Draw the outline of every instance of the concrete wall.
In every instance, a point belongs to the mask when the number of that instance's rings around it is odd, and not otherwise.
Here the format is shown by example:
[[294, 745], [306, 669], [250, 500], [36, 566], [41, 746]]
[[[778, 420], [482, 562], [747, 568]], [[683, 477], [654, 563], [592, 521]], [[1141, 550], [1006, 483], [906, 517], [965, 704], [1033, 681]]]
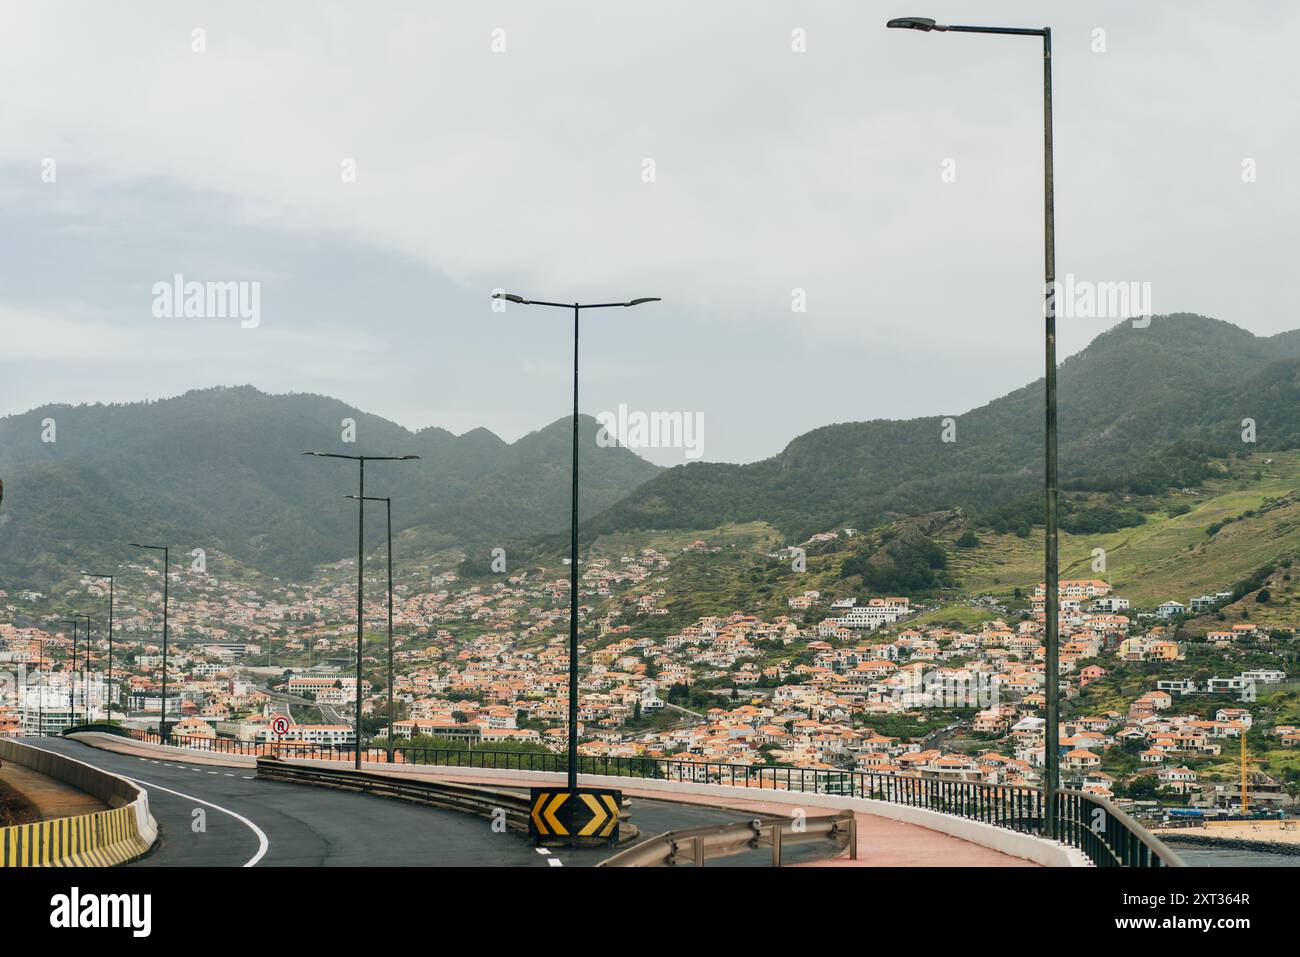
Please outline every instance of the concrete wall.
[[147, 792], [127, 780], [68, 757], [8, 739], [0, 739], [0, 760], [15, 763], [73, 786], [110, 806], [111, 810], [0, 828], [0, 867], [51, 866], [110, 866], [127, 862], [147, 852], [157, 838], [157, 823], [149, 811]]

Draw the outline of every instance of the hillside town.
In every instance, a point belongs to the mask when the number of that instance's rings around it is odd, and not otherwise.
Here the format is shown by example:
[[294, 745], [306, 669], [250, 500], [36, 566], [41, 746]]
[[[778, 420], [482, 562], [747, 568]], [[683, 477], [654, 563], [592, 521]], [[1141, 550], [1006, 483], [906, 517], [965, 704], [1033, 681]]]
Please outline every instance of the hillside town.
[[[777, 767], [1035, 785], [1044, 767], [1044, 587], [1040, 582], [1017, 615], [985, 600], [988, 617], [966, 628], [935, 620], [906, 596], [837, 595], [808, 589], [785, 599], [786, 613], [762, 615], [741, 609], [705, 616], [666, 634], [654, 624], [669, 612], [663, 576], [674, 560], [655, 548], [584, 561], [580, 590], [579, 752], [586, 757], [668, 760], [706, 777], [723, 773], [707, 766]], [[1065, 703], [1058, 744], [1064, 785], [1124, 802], [1145, 798], [1229, 809], [1241, 790], [1223, 770], [1257, 722], [1257, 700], [1288, 681], [1280, 667], [1251, 667], [1199, 677], [1187, 675], [1188, 642], [1177, 638], [1166, 603], [1139, 616], [1100, 579], [1061, 581], [1060, 696]], [[567, 744], [568, 577], [516, 574], [484, 584], [443, 571], [425, 582], [402, 581], [394, 589], [394, 715], [387, 714], [385, 641], [372, 633], [359, 694], [367, 744], [406, 746], [562, 751]], [[355, 593], [346, 561], [321, 584], [255, 586], [173, 570], [166, 704], [171, 735], [263, 745], [294, 742], [346, 749], [355, 745], [355, 627], [349, 617]], [[108, 640], [103, 626], [79, 641], [38, 593], [0, 594], [6, 618], [32, 624], [0, 623], [0, 660], [20, 675], [0, 703], [0, 733], [50, 733], [111, 718], [135, 729], [157, 731], [163, 704], [163, 656], [157, 635], [162, 583], [158, 572], [143, 565], [130, 570], [153, 584], [137, 605], [120, 599], [116, 609], [112, 684], [108, 680]], [[1230, 661], [1237, 649], [1275, 646], [1281, 637], [1245, 623], [1209, 632], [1198, 646]], [[1286, 808], [1295, 802], [1295, 782], [1255, 773], [1255, 801]], [[1138, 669], [1146, 682], [1129, 700], [1106, 690], [1113, 672]], [[1267, 727], [1271, 747], [1300, 748], [1300, 721]], [[106, 598], [97, 580], [86, 579], [77, 600], [90, 605]], [[366, 617], [378, 623], [387, 611], [374, 587]], [[707, 555], [716, 547], [698, 540], [682, 551]], [[1222, 601], [1222, 595], [1193, 597], [1185, 608]], [[287, 731], [271, 730], [278, 715], [287, 719]]]

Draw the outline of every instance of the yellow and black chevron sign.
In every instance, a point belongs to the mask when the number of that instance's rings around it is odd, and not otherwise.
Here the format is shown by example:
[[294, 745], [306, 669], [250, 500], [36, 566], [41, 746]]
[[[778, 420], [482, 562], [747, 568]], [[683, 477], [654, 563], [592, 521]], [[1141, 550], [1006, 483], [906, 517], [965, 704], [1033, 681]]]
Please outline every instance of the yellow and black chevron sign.
[[619, 824], [622, 795], [618, 790], [589, 788], [571, 789], [555, 787], [551, 788], [532, 788], [530, 804], [530, 836], [546, 841], [561, 840], [568, 843], [585, 843], [616, 842], [619, 835]]

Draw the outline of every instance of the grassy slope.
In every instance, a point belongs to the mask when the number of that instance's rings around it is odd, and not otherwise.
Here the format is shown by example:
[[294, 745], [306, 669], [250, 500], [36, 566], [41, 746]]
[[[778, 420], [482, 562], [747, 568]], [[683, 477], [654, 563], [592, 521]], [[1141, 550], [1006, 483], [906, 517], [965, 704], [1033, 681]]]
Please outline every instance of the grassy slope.
[[[1193, 595], [1228, 588], [1269, 562], [1300, 555], [1300, 502], [1294, 498], [1300, 483], [1300, 451], [1252, 455], [1231, 464], [1228, 475], [1208, 482], [1199, 495], [1172, 493], [1160, 502], [1162, 510], [1149, 514], [1145, 525], [1106, 534], [1080, 535], [1060, 534], [1061, 574], [1067, 577], [1092, 577], [1092, 548], [1106, 548], [1107, 572], [1099, 576], [1111, 582], [1117, 592], [1139, 606], [1150, 606], [1171, 598], [1185, 603]], [[951, 566], [966, 592], [1004, 594], [1018, 586], [1024, 588], [1041, 581], [1042, 541], [1039, 529], [1027, 539], [982, 532], [979, 549], [949, 549]], [[1260, 507], [1268, 498], [1281, 499], [1291, 496], [1288, 505], [1227, 525], [1213, 537], [1205, 535], [1206, 526]], [[1166, 509], [1178, 501], [1192, 506], [1191, 512], [1171, 518]], [[1287, 616], [1280, 602], [1271, 609], [1260, 606], [1266, 617]], [[1263, 474], [1257, 482], [1252, 476], [1257, 469]], [[1252, 613], [1252, 620], [1265, 620]]]

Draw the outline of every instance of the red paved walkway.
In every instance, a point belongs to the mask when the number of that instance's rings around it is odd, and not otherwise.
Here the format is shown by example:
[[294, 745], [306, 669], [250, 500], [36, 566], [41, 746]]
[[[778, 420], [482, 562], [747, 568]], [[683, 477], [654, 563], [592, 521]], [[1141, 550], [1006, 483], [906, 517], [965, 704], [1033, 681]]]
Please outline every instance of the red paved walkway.
[[[853, 861], [847, 855], [799, 866], [925, 867], [930, 866], [963, 867], [1037, 867], [1036, 863], [991, 849], [927, 828], [866, 813], [857, 813], [858, 859]], [[624, 786], [620, 789], [627, 795], [662, 801], [732, 808], [742, 811], [787, 816], [792, 808], [790, 804], [727, 795], [723, 796], [682, 794]], [[537, 782], [526, 777], [516, 778], [497, 776], [474, 777], [458, 774], [448, 780], [498, 785], [528, 787]]]

